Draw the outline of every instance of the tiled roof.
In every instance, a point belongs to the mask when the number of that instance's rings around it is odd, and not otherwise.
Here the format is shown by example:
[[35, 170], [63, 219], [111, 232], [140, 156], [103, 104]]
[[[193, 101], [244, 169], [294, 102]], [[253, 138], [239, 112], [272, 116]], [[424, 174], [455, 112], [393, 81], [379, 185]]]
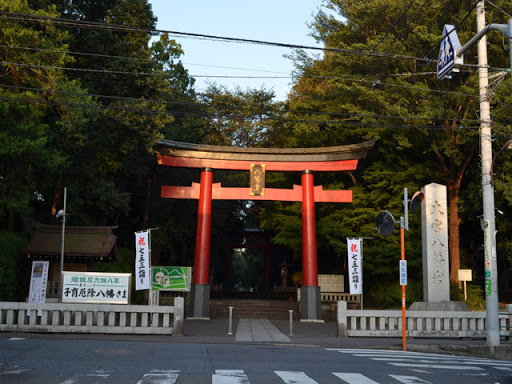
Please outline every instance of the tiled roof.
[[[117, 260], [117, 255], [116, 242], [117, 236], [113, 234], [113, 230], [117, 228], [116, 226], [100, 227], [89, 227], [67, 226], [65, 228], [64, 254], [66, 261], [93, 260], [104, 260], [113, 261]], [[62, 226], [41, 225], [33, 234], [30, 243], [22, 252], [32, 257], [50, 258], [59, 258], [61, 254]]]

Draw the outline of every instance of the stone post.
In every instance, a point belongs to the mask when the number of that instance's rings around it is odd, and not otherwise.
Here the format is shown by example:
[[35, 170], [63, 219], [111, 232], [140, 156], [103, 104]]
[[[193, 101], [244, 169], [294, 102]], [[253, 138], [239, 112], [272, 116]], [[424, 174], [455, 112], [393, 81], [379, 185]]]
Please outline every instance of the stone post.
[[446, 186], [432, 183], [422, 188], [424, 199], [421, 206], [422, 216], [423, 284], [424, 298], [424, 302], [438, 302], [450, 300], [450, 290], [448, 230], [448, 214], [447, 207]]
[[347, 330], [347, 302], [343, 301], [338, 301], [337, 304], [337, 319], [338, 331], [337, 336], [345, 338], [348, 337]]
[[182, 297], [176, 297], [174, 300], [174, 311], [173, 332], [173, 336], [182, 336], [183, 334], [184, 312], [184, 298]]

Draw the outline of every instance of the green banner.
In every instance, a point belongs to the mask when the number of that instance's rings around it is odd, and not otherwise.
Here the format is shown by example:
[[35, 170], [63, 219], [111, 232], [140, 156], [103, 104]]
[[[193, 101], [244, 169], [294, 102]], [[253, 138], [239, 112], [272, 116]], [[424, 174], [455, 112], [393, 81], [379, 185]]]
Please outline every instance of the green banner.
[[159, 291], [190, 291], [190, 287], [192, 275], [191, 267], [167, 267], [159, 266], [157, 267], [152, 267], [152, 290]]

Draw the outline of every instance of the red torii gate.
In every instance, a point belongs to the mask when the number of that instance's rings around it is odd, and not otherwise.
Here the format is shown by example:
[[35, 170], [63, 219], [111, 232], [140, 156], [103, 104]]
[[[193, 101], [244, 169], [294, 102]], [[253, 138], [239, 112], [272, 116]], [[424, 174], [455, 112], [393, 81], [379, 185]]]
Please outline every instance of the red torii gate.
[[[367, 153], [374, 145], [374, 140], [352, 145], [318, 148], [283, 149], [279, 148], [245, 148], [213, 146], [162, 140], [155, 145], [155, 151], [159, 165], [175, 167], [194, 168], [202, 168], [200, 184], [193, 183], [191, 187], [169, 186], [162, 186], [161, 198], [198, 199], [198, 220], [193, 280], [191, 289], [190, 316], [194, 318], [209, 318], [209, 307], [210, 293], [209, 278], [211, 219], [212, 199], [298, 201], [302, 201], [302, 238], [303, 252], [302, 261], [303, 283], [301, 289], [301, 320], [321, 320], [320, 290], [318, 283], [315, 213], [315, 202], [326, 202], [347, 203], [352, 202], [352, 191], [334, 190], [323, 190], [322, 186], [313, 186], [313, 172], [324, 171], [344, 171], [355, 170], [359, 159], [365, 158]], [[218, 183], [212, 184], [213, 169], [236, 170], [251, 171], [251, 186], [247, 188], [227, 188]], [[264, 175], [265, 171], [302, 171], [301, 186], [294, 185], [292, 189], [282, 189], [264, 188]]]

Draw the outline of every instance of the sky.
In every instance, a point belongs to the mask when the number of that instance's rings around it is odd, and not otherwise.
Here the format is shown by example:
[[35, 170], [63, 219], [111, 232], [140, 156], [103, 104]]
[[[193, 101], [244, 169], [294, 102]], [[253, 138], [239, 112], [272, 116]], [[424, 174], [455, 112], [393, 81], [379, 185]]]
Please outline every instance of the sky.
[[[154, 14], [158, 19], [157, 28], [164, 30], [285, 43], [312, 46], [319, 46], [310, 35], [311, 31], [307, 24], [312, 22], [316, 13], [322, 4], [322, 0], [263, 0], [253, 1], [231, 0], [199, 0], [195, 1], [173, 0], [149, 0]], [[273, 90], [277, 100], [285, 100], [291, 88], [291, 74], [293, 70], [293, 61], [282, 56], [292, 54], [293, 50], [289, 48], [222, 42], [175, 36], [171, 36], [185, 50], [181, 60], [191, 76], [196, 78], [195, 88], [199, 92], [204, 91], [210, 82], [226, 86], [230, 90], [234, 90], [237, 86], [244, 90], [251, 88]], [[194, 77], [194, 76], [284, 76], [289, 78], [281, 79], [238, 79]]]

